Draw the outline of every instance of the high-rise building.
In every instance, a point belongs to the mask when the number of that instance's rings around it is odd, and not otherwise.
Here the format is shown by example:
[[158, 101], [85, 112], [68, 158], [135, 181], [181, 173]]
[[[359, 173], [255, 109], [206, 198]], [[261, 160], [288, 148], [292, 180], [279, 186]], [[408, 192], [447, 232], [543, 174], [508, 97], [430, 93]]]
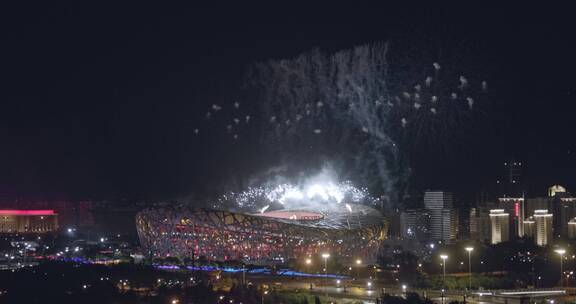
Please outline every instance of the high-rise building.
[[576, 198], [570, 196], [570, 194], [566, 192], [556, 192], [554, 197], [551, 198], [551, 209], [554, 216], [553, 219], [554, 235], [558, 237], [568, 237], [568, 222], [573, 219], [576, 215]]
[[452, 209], [454, 210], [448, 210], [447, 214], [450, 218], [450, 238], [449, 242], [456, 240], [459, 233], [459, 227], [460, 227], [458, 214], [456, 209]]
[[471, 240], [486, 241], [490, 241], [491, 237], [491, 225], [489, 213], [489, 209], [485, 207], [476, 207], [469, 210], [470, 217], [469, 221], [470, 225], [470, 233], [469, 237]]
[[535, 197], [531, 198], [527, 198], [526, 200], [525, 207], [526, 207], [525, 214], [527, 215], [531, 215], [533, 214], [535, 210], [542, 210], [546, 209], [547, 210], [551, 209], [551, 198], [549, 197]]
[[491, 244], [497, 244], [501, 242], [509, 241], [509, 214], [503, 209], [492, 209], [489, 214], [491, 223]]
[[524, 237], [524, 226], [523, 222], [525, 218], [524, 189], [522, 178], [522, 162], [512, 159], [509, 161], [504, 163], [504, 168], [503, 173], [497, 181], [498, 189], [498, 209], [504, 209], [510, 216], [509, 226], [510, 237], [515, 238]]
[[430, 210], [443, 209], [453, 209], [454, 199], [452, 192], [438, 191], [426, 191], [424, 195], [424, 202], [425, 208]]
[[478, 223], [472, 223], [471, 212], [471, 208], [460, 208], [456, 210], [458, 216], [457, 225], [458, 223], [457, 232], [457, 240], [470, 240], [471, 231], [478, 228], [472, 226]]
[[533, 215], [535, 223], [535, 241], [537, 245], [542, 246], [546, 246], [552, 239], [553, 233], [552, 229], [553, 219], [553, 215], [547, 212], [549, 210], [535, 210]]
[[524, 228], [525, 236], [527, 237], [534, 238], [535, 236], [535, 221], [533, 216], [530, 216], [524, 220]]
[[468, 237], [471, 239], [480, 239], [478, 238], [479, 232], [479, 219], [478, 221], [479, 213], [479, 208], [470, 208], [469, 211], [469, 217], [468, 221], [469, 225], [469, 233]]
[[572, 239], [576, 239], [576, 218], [574, 218], [570, 220], [567, 225], [568, 233], [568, 238], [574, 240]]
[[426, 191], [424, 195], [424, 204], [430, 215], [430, 235], [432, 240], [437, 241], [441, 241], [449, 243], [454, 241], [456, 238], [458, 225], [457, 224], [457, 213], [453, 210], [454, 198], [452, 193], [441, 191]]
[[527, 198], [526, 203], [525, 214], [532, 214], [539, 210], [549, 210], [552, 215], [552, 235], [555, 237], [568, 237], [568, 222], [576, 216], [576, 198], [571, 196], [562, 185], [554, 185], [548, 188], [548, 196], [544, 197]]
[[401, 214], [399, 210], [395, 209], [388, 213], [387, 212], [388, 230], [388, 235], [389, 239], [399, 239], [402, 237], [401, 226]]
[[503, 210], [510, 215], [509, 227], [511, 236], [515, 238], [524, 236], [524, 224], [523, 224], [525, 216], [525, 206], [523, 197], [502, 197], [498, 199], [499, 202], [498, 207]]
[[425, 209], [408, 209], [401, 212], [400, 217], [401, 237], [405, 239], [414, 239], [422, 241], [426, 241], [430, 239], [430, 213]]

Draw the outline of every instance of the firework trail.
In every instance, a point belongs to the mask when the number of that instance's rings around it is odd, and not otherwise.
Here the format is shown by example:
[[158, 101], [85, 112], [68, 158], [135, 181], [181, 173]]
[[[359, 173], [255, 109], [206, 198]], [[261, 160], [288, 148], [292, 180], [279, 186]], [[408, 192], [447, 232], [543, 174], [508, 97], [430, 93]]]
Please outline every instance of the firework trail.
[[254, 65], [247, 78], [248, 86], [256, 90], [256, 99], [261, 102], [263, 116], [270, 117], [269, 125], [264, 128], [263, 141], [278, 153], [286, 154], [286, 159], [294, 159], [293, 155], [300, 155], [302, 147], [321, 147], [315, 152], [327, 154], [329, 158], [343, 165], [345, 171], [359, 173], [348, 177], [388, 194], [393, 193], [398, 171], [398, 148], [388, 131], [390, 109], [382, 106], [388, 101], [386, 52], [386, 45], [381, 44], [372, 46], [364, 46], [330, 55], [326, 55], [317, 50], [300, 56], [292, 60], [273, 61]]
[[[281, 60], [258, 63], [250, 67], [245, 79], [246, 93], [242, 101], [235, 100], [225, 105], [213, 104], [207, 112], [204, 118], [215, 123], [212, 127], [223, 131], [234, 143], [246, 137], [259, 139], [259, 148], [278, 156], [285, 163], [296, 164], [320, 156], [341, 165], [340, 171], [345, 172], [344, 177], [355, 181], [383, 195], [384, 199], [393, 200], [398, 197], [410, 171], [403, 149], [407, 149], [422, 142], [441, 142], [468, 124], [479, 107], [476, 93], [488, 90], [486, 81], [472, 83], [465, 75], [455, 76], [451, 73], [444, 73], [445, 68], [438, 62], [433, 62], [423, 69], [427, 75], [421, 79], [415, 76], [397, 80], [390, 74], [386, 43], [361, 46], [329, 55], [316, 50], [290, 60]], [[199, 135], [202, 131], [197, 128], [194, 134]]]

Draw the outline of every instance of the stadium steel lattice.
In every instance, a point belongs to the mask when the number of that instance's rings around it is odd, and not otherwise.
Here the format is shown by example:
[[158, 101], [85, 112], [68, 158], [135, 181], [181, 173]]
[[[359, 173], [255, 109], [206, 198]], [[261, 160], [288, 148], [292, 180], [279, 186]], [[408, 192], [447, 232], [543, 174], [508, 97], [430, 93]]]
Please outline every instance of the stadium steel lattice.
[[254, 263], [273, 263], [328, 251], [342, 258], [362, 257], [367, 260], [373, 259], [386, 235], [387, 228], [386, 221], [378, 211], [370, 207], [353, 204], [354, 213], [346, 209], [342, 211], [294, 210], [281, 210], [251, 213], [180, 207], [153, 208], [144, 210], [138, 213], [136, 218], [137, 228], [141, 244], [149, 254], [155, 257], [205, 258], [218, 261], [239, 260]]

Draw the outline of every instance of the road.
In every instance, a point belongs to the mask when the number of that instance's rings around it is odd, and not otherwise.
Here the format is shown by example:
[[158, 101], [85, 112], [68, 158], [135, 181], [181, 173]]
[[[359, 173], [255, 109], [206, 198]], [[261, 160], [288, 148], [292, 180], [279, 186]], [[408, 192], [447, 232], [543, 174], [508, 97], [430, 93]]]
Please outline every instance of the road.
[[[442, 298], [442, 292], [438, 290], [416, 290], [408, 288], [405, 291], [400, 288], [396, 287], [385, 286], [374, 281], [369, 288], [366, 280], [357, 281], [344, 280], [340, 281], [332, 279], [304, 278], [297, 278], [273, 277], [267, 276], [265, 277], [251, 277], [250, 281], [255, 284], [262, 284], [269, 285], [273, 288], [288, 291], [307, 293], [326, 296], [336, 302], [342, 299], [359, 299], [364, 301], [364, 303], [376, 303], [376, 299], [384, 293], [387, 293], [394, 296], [404, 296], [406, 292], [416, 292], [421, 296], [431, 299], [434, 303], [445, 304], [453, 301], [464, 302], [464, 297], [463, 291], [447, 291]], [[565, 289], [569, 294], [557, 295], [542, 294], [547, 291], [544, 289], [530, 289], [515, 291], [512, 293], [527, 293], [524, 295], [535, 299], [546, 300], [555, 299], [559, 304], [568, 300], [573, 301], [576, 294], [576, 289], [573, 290], [569, 288]], [[465, 300], [469, 303], [480, 304], [487, 304], [494, 303], [494, 299], [488, 295], [480, 296], [476, 294], [471, 296], [467, 296]], [[494, 291], [498, 297], [503, 297], [506, 292], [502, 290], [500, 291]]]

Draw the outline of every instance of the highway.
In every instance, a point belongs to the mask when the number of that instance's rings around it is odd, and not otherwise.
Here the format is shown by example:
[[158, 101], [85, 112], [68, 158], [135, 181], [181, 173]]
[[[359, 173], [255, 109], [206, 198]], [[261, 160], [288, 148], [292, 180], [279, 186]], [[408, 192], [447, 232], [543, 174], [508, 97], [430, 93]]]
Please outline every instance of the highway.
[[540, 289], [504, 290], [497, 290], [481, 292], [473, 292], [464, 299], [464, 291], [447, 291], [442, 298], [442, 292], [438, 290], [415, 290], [407, 287], [405, 291], [400, 288], [396, 287], [385, 286], [375, 282], [369, 287], [366, 281], [355, 282], [349, 280], [341, 281], [330, 279], [329, 280], [304, 278], [293, 279], [276, 277], [272, 280], [270, 276], [257, 278], [253, 277], [249, 280], [255, 284], [264, 284], [279, 290], [306, 293], [325, 296], [337, 303], [343, 299], [358, 299], [363, 300], [365, 304], [372, 303], [376, 303], [376, 299], [384, 293], [387, 293], [394, 296], [404, 296], [406, 292], [417, 292], [420, 296], [430, 298], [434, 303], [443, 304], [449, 303], [453, 301], [463, 302], [465, 300], [470, 303], [480, 304], [499, 303], [515, 303], [521, 298], [526, 297], [540, 301], [547, 300], [551, 303], [560, 303], [569, 301], [574, 303], [576, 292], [574, 289]]

